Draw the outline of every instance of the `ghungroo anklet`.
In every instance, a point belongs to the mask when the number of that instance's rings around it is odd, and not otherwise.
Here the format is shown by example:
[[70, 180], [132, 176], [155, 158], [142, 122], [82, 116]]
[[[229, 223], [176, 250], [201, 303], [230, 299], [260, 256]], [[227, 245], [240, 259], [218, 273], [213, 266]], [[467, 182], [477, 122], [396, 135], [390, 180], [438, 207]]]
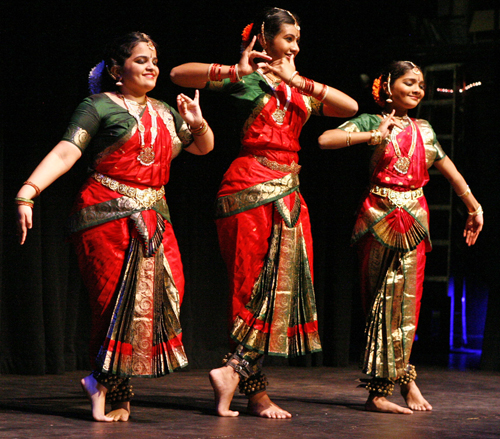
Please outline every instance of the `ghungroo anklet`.
[[246, 395], [248, 397], [252, 396], [258, 393], [265, 391], [268, 385], [267, 376], [261, 372], [259, 372], [248, 378], [244, 379], [240, 379], [239, 386], [239, 392]]
[[394, 388], [394, 382], [389, 379], [385, 378], [373, 378], [367, 383], [366, 388], [370, 393], [385, 397], [387, 396], [391, 396], [393, 392]]
[[106, 401], [110, 403], [130, 401], [134, 394], [132, 391], [133, 388], [130, 384], [130, 377], [121, 377], [114, 375], [94, 371], [92, 374], [98, 383], [104, 386], [107, 390], [106, 397]]
[[114, 403], [130, 401], [134, 395], [133, 391], [133, 387], [130, 383], [130, 378], [125, 378], [120, 384], [116, 386], [106, 394], [106, 401], [112, 404]]
[[249, 362], [237, 353], [232, 354], [227, 354], [223, 360], [223, 365], [232, 367], [240, 376], [240, 378], [245, 379], [253, 375], [254, 372]]
[[405, 369], [405, 374], [398, 378], [396, 381], [399, 385], [406, 385], [415, 380], [417, 376], [416, 370], [414, 365], [408, 364], [406, 368]]

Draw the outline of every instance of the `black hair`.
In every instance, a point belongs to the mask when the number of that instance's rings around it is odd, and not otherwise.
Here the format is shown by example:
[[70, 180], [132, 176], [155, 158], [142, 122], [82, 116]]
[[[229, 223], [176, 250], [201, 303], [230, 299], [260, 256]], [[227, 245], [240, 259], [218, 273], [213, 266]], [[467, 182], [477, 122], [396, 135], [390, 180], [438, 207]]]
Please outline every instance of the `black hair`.
[[[389, 76], [390, 74], [390, 82], [389, 86], [392, 86], [397, 79], [404, 75], [410, 70], [416, 68], [421, 71], [421, 68], [412, 62], [408, 61], [394, 61], [388, 65], [381, 75], [381, 85], [388, 81]], [[380, 96], [381, 100], [385, 101], [389, 96], [385, 92], [383, 87], [381, 86], [380, 91]]]
[[116, 82], [118, 78], [113, 78], [111, 72], [113, 67], [123, 67], [126, 61], [131, 55], [133, 50], [139, 43], [143, 42], [147, 43], [151, 42], [154, 46], [158, 55], [158, 46], [147, 34], [140, 32], [132, 32], [115, 39], [106, 46], [104, 54], [105, 69], [106, 71], [102, 73], [101, 84], [101, 91], [117, 90]]
[[[261, 34], [263, 25], [264, 29], [264, 37], [267, 42], [271, 42], [279, 33], [283, 24], [299, 25], [300, 23], [299, 17], [295, 14], [286, 10], [274, 7], [266, 9], [257, 16], [253, 22], [252, 30], [248, 41], [244, 42], [242, 46], [243, 50], [248, 45], [254, 36]], [[259, 50], [263, 49], [257, 38], [256, 49]]]

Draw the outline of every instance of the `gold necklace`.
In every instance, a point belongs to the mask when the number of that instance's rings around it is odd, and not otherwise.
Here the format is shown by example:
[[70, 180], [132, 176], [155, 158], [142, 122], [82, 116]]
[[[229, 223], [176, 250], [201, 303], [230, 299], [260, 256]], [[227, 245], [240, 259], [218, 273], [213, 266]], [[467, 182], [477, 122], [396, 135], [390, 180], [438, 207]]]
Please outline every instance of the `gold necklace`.
[[391, 141], [392, 141], [395, 153], [398, 158], [394, 165], [394, 169], [400, 173], [404, 175], [408, 172], [411, 161], [412, 156], [414, 152], [416, 146], [417, 130], [411, 118], [408, 118], [409, 122], [411, 126], [412, 133], [412, 137], [410, 149], [408, 153], [408, 157], [403, 156], [397, 140], [397, 135], [393, 129], [391, 133]]
[[137, 159], [143, 166], [149, 166], [153, 164], [155, 158], [154, 145], [157, 135], [157, 113], [153, 108], [147, 96], [145, 104], [151, 116], [152, 121], [152, 125], [150, 129], [151, 135], [151, 141], [150, 146], [146, 147], [145, 144], [145, 128], [140, 118], [140, 111], [132, 111], [130, 105], [135, 105], [139, 109], [144, 108], [144, 104], [138, 104], [137, 102], [126, 99], [124, 95], [120, 95], [129, 114], [133, 116], [136, 120], [141, 143], [141, 151], [137, 157]]

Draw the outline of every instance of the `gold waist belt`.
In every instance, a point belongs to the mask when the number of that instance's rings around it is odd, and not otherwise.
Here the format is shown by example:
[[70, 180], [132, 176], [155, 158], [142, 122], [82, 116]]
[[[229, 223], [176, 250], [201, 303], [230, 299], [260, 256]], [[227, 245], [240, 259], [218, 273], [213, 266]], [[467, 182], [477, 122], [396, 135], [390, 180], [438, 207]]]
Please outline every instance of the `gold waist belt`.
[[398, 207], [401, 207], [411, 201], [419, 198], [423, 196], [423, 188], [419, 188], [414, 190], [408, 191], [397, 191], [387, 188], [374, 185], [370, 187], [370, 192], [381, 197], [387, 197], [392, 204]]
[[299, 174], [301, 166], [294, 162], [290, 165], [283, 164], [270, 160], [267, 158], [262, 156], [258, 156], [254, 155], [254, 158], [262, 165], [269, 169], [288, 173]]
[[120, 194], [128, 197], [132, 199], [141, 207], [149, 208], [162, 199], [165, 193], [164, 186], [157, 190], [152, 188], [140, 189], [129, 186], [112, 179], [102, 174], [95, 172], [92, 176], [95, 180], [99, 182], [104, 186]]

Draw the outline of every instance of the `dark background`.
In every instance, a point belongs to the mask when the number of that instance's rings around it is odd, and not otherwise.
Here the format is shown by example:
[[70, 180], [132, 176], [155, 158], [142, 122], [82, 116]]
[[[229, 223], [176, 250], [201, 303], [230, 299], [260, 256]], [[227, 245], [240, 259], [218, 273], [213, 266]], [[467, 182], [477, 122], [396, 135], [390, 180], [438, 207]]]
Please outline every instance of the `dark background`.
[[[436, 63], [462, 63], [466, 82], [482, 81], [482, 86], [469, 90], [462, 99], [463, 140], [455, 151], [454, 160], [484, 208], [486, 226], [475, 247], [467, 249], [460, 234], [467, 214], [455, 199], [451, 274], [459, 287], [466, 281], [468, 312], [468, 341], [458, 343], [459, 352], [482, 352], [481, 367], [500, 370], [500, 332], [496, 321], [500, 315], [497, 219], [499, 215], [498, 87], [499, 32], [483, 23], [483, 31], [469, 32], [475, 10], [493, 10], [498, 23], [498, 1], [434, 0], [407, 2], [396, 1], [252, 2], [74, 0], [70, 2], [7, 2], [1, 9], [2, 70], [0, 180], [0, 257], [0, 373], [45, 374], [88, 368], [87, 350], [89, 311], [70, 244], [65, 239], [65, 223], [74, 197], [86, 174], [86, 157], [42, 194], [34, 208], [35, 224], [23, 248], [16, 243], [13, 198], [24, 180], [61, 137], [74, 108], [87, 94], [87, 73], [101, 58], [102, 46], [113, 36], [136, 30], [150, 34], [160, 47], [160, 79], [151, 96], [173, 103], [180, 90], [169, 81], [170, 68], [187, 61], [237, 63], [239, 56], [240, 32], [258, 10], [267, 5], [291, 9], [302, 19], [301, 52], [295, 64], [303, 75], [343, 90], [360, 102], [360, 112], [378, 111], [370, 97], [370, 83], [384, 65], [395, 59], [409, 59], [424, 67]], [[301, 135], [301, 190], [309, 205], [313, 229], [315, 282], [324, 353], [290, 362], [295, 365], [345, 366], [358, 360], [363, 327], [357, 283], [355, 250], [348, 245], [356, 208], [367, 179], [368, 148], [361, 145], [338, 151], [320, 151], [316, 138], [325, 130], [338, 126], [343, 120], [311, 117]], [[225, 269], [219, 253], [213, 216], [213, 203], [221, 177], [238, 151], [238, 128], [232, 122], [229, 102], [203, 91], [201, 99], [204, 114], [216, 134], [216, 150], [201, 158], [184, 153], [173, 162], [167, 197], [185, 268], [186, 292], [181, 314], [185, 345], [192, 368], [216, 367], [227, 350], [226, 319], [227, 286]], [[416, 361], [451, 366], [448, 340], [449, 300], [445, 291], [425, 290], [419, 337], [415, 345]], [[431, 236], [439, 234], [441, 225], [431, 221]]]

